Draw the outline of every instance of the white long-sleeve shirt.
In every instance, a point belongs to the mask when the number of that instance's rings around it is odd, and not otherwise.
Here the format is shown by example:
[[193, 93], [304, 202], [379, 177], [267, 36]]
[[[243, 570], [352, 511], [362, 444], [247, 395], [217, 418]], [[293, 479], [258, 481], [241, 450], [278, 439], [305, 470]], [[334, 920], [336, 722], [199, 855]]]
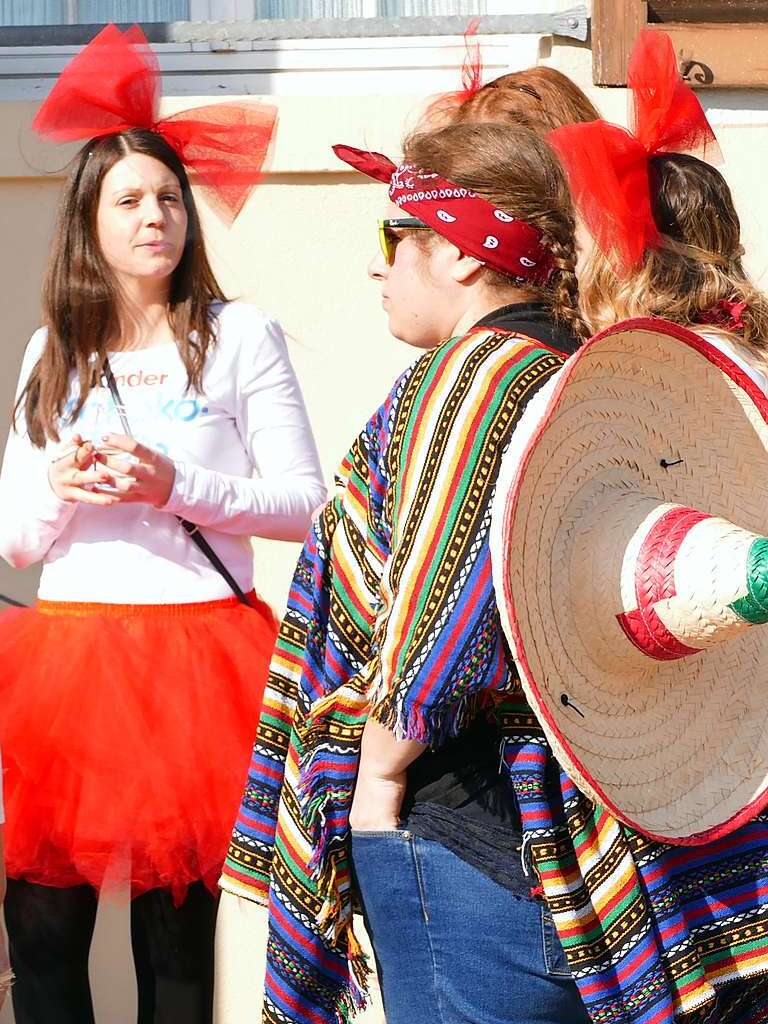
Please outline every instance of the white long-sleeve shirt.
[[[237, 302], [214, 306], [219, 325], [218, 340], [206, 361], [202, 394], [186, 391], [187, 375], [175, 343], [112, 353], [110, 359], [132, 433], [142, 442], [171, 457], [176, 469], [172, 493], [165, 508], [129, 503], [103, 507], [59, 500], [48, 481], [49, 463], [76, 432], [98, 444], [104, 433], [124, 433], [107, 388], [94, 388], [76, 422], [62, 429], [62, 441], [42, 449], [32, 446], [21, 421], [9, 435], [0, 480], [0, 555], [17, 568], [44, 560], [38, 596], [42, 599], [135, 604], [195, 602], [231, 596], [230, 588], [183, 531], [173, 512], [203, 527], [204, 534], [244, 591], [253, 586], [253, 559], [249, 536], [298, 541], [304, 538], [313, 511], [327, 497], [311, 430], [280, 325], [250, 305]], [[34, 333], [25, 354], [17, 395], [23, 388], [46, 342], [45, 328]], [[77, 383], [72, 375], [70, 403], [77, 397]]]

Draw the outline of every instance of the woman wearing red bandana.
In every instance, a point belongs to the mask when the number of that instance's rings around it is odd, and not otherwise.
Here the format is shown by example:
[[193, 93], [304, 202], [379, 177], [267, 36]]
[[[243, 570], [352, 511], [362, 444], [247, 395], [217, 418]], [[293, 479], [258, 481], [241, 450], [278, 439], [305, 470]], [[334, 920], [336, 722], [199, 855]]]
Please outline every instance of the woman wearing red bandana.
[[[490, 385], [471, 357], [482, 336], [471, 332], [424, 355], [396, 386], [343, 462], [336, 499], [324, 512], [304, 548], [272, 667], [251, 768], [222, 883], [229, 892], [269, 906], [264, 1022], [346, 1022], [363, 999], [365, 969], [351, 924], [353, 867], [379, 962], [388, 1021], [581, 1020], [585, 1009], [557, 1006], [554, 980], [534, 971], [529, 938], [535, 935], [548, 972], [552, 965], [550, 912], [590, 1019], [598, 1024], [758, 1024], [768, 1013], [766, 918], [768, 907], [768, 817], [764, 812], [726, 836], [692, 846], [666, 844], [624, 825], [582, 794], [555, 761], [540, 722], [512, 682], [515, 669], [482, 628], [485, 595], [471, 575], [484, 553], [485, 482], [496, 479], [494, 420], [483, 401], [496, 395], [508, 413], [516, 389]], [[411, 146], [400, 169], [374, 154], [341, 151], [354, 165], [389, 183], [394, 206], [418, 222], [384, 223], [388, 264], [373, 263], [393, 332], [430, 350], [461, 306], [456, 268], [487, 242], [485, 214], [478, 209], [477, 236], [453, 234], [455, 223], [474, 221], [454, 186], [475, 190], [454, 136], [437, 134]], [[701, 114], [657, 63], [649, 65], [666, 112], [682, 109], [685, 139], [696, 139]], [[489, 759], [482, 770], [479, 753], [489, 749], [486, 721], [465, 718], [474, 697], [489, 695], [503, 747], [497, 787]], [[496, 823], [475, 813], [485, 791], [519, 814], [520, 851], [505, 846]], [[516, 146], [506, 163], [490, 141], [500, 129], [477, 126], [472, 152], [511, 172], [525, 149], [512, 127], [504, 132]], [[665, 116], [642, 144], [645, 174], [633, 174], [628, 211], [637, 224], [649, 150], [675, 137]], [[607, 237], [644, 251], [646, 241], [615, 221], [611, 190], [622, 186], [619, 174], [604, 193], [583, 191], [609, 210]], [[711, 314], [747, 324], [739, 291]], [[521, 926], [525, 898], [541, 892], [543, 913]], [[503, 210], [537, 223], [530, 209], [482, 192]], [[528, 894], [508, 884], [519, 860], [530, 873]], [[530, 380], [531, 410], [556, 383], [556, 370], [540, 388]], [[455, 244], [429, 243], [424, 222]], [[588, 390], [579, 403], [579, 418], [590, 415]], [[611, 173], [598, 149], [595, 175]], [[467, 356], [450, 376], [451, 355]], [[564, 974], [558, 996], [568, 998]]]
[[[519, 805], [499, 767], [499, 748], [512, 717], [506, 701], [517, 681], [501, 634], [490, 574], [489, 516], [500, 460], [526, 404], [577, 347], [583, 328], [576, 309], [574, 224], [561, 170], [544, 143], [526, 128], [466, 124], [412, 137], [400, 166], [380, 155], [337, 145], [337, 156], [390, 189], [380, 228], [381, 251], [370, 265], [393, 336], [425, 352], [396, 383], [341, 465], [335, 498], [318, 517], [300, 558], [272, 664], [249, 776], [221, 882], [227, 894], [270, 905], [263, 1021], [336, 1024], [363, 1002], [366, 970], [352, 927], [352, 891], [357, 888], [375, 950], [388, 1023], [586, 1024], [587, 1017], [548, 912], [524, 863]], [[256, 1013], [245, 999], [232, 1003], [232, 1020]], [[221, 959], [238, 955], [224, 946]]]
[[728, 185], [716, 169], [699, 157], [719, 155], [716, 140], [696, 97], [680, 78], [672, 45], [664, 33], [646, 32], [641, 36], [630, 62], [628, 80], [634, 96], [634, 134], [602, 121], [559, 128], [548, 136], [567, 170], [576, 206], [585, 229], [579, 275], [581, 306], [592, 329], [599, 330], [627, 317], [658, 316], [699, 330], [737, 362], [764, 390], [768, 390], [768, 301], [743, 271], [739, 221]]
[[12, 610], [0, 618], [0, 725], [6, 768], [8, 890], [5, 911], [16, 983], [12, 995], [17, 1024], [93, 1021], [87, 962], [99, 891], [108, 880], [131, 888], [131, 934], [138, 985], [139, 1021], [211, 1021], [214, 894], [275, 636], [273, 614], [254, 592], [251, 535], [299, 540], [325, 494], [310, 429], [279, 325], [249, 305], [225, 300], [208, 262], [186, 168], [196, 172], [230, 216], [236, 215], [256, 179], [274, 126], [274, 110], [234, 103], [158, 119], [157, 66], [138, 29], [124, 34], [110, 25], [70, 64], [37, 115], [35, 126], [46, 138], [89, 140], [77, 156], [65, 190], [44, 293], [45, 325], [31, 339], [22, 368], [15, 417], [0, 477], [3, 511], [0, 552], [14, 567], [44, 562], [36, 608]]

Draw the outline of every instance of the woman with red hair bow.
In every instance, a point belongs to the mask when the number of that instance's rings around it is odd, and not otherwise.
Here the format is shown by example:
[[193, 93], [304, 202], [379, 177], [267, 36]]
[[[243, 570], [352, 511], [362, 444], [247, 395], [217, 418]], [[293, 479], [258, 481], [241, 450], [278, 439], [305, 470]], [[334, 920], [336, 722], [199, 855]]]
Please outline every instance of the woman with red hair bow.
[[560, 127], [547, 136], [566, 169], [582, 227], [583, 249], [579, 268], [580, 304], [594, 331], [631, 317], [658, 316], [702, 331], [748, 372], [763, 389], [768, 391], [768, 301], [744, 271], [739, 219], [726, 179], [702, 157], [720, 155], [716, 140], [696, 97], [680, 78], [671, 41], [662, 33], [647, 31], [639, 39], [628, 68], [628, 82], [634, 98], [634, 134], [603, 121]]
[[544, 65], [535, 66], [503, 75], [475, 88], [440, 98], [428, 110], [426, 116], [430, 123], [471, 123], [492, 122], [522, 125], [542, 135], [564, 124], [588, 122], [599, 118], [599, 113], [584, 92], [569, 78], [557, 69]]
[[0, 619], [0, 730], [6, 761], [8, 891], [5, 910], [16, 983], [12, 993], [17, 1024], [94, 1021], [87, 967], [98, 893], [108, 876], [130, 882], [132, 943], [138, 984], [139, 1022], [170, 1020], [201, 1024], [211, 1020], [215, 886], [258, 712], [276, 627], [270, 609], [254, 594], [251, 535], [300, 541], [325, 494], [309, 424], [279, 324], [251, 306], [226, 300], [209, 265], [186, 167], [193, 169], [234, 216], [256, 180], [276, 121], [273, 109], [227, 104], [157, 119], [157, 66], [138, 29], [125, 34], [109, 25], [66, 69], [34, 122], [39, 133], [55, 139], [89, 138], [76, 158], [64, 194], [44, 291], [45, 326], [34, 333], [24, 357], [15, 416], [0, 479], [3, 508], [0, 553], [15, 567], [44, 562], [36, 608], [11, 610]]
[[484, 70], [480, 44], [477, 39], [480, 20], [472, 21], [465, 32], [465, 57], [461, 71], [461, 88], [439, 96], [429, 104], [422, 118], [424, 128], [457, 123], [473, 124], [485, 122], [505, 123], [527, 127], [539, 134], [544, 134], [562, 125], [597, 120], [600, 115], [585, 93], [567, 76], [555, 68], [539, 65], [501, 75], [483, 84]]
[[[523, 812], [525, 840], [592, 1020], [692, 1024], [764, 1021], [768, 1010], [768, 945], [762, 923], [768, 910], [768, 814], [763, 810], [724, 836], [672, 846], [627, 825], [585, 796], [561, 768], [558, 792], [531, 804], [531, 819]], [[580, 223], [583, 244], [579, 269], [580, 306], [590, 327], [597, 331], [628, 317], [661, 317], [704, 333], [764, 390], [768, 390], [768, 369], [763, 356], [768, 336], [768, 304], [743, 271], [738, 219], [724, 177], [696, 155], [717, 152], [715, 136], [693, 91], [681, 80], [669, 36], [650, 30], [641, 35], [630, 62], [629, 81], [635, 103], [633, 133], [601, 121], [561, 126], [546, 136], [565, 168]], [[533, 718], [508, 750], [512, 781], [522, 801], [533, 786], [544, 787], [548, 768], [556, 762]], [[541, 768], [532, 769], [531, 756], [547, 752]]]

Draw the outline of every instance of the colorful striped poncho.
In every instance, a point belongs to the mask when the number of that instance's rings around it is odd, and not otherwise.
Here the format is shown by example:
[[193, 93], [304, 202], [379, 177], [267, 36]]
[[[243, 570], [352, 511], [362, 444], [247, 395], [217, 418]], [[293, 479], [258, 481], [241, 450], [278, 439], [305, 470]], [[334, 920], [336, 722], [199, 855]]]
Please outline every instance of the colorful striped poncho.
[[270, 674], [250, 769], [221, 884], [228, 891], [270, 906], [263, 1024], [343, 1024], [364, 1001], [367, 970], [353, 932], [348, 820], [363, 728], [370, 714], [401, 736], [438, 744], [475, 716], [481, 705], [496, 717], [505, 739], [503, 763], [521, 806], [525, 858], [537, 871], [584, 1002], [595, 1024], [658, 1024], [768, 1020], [768, 893], [768, 819], [759, 819], [719, 843], [696, 849], [670, 848], [631, 833], [578, 793], [556, 766], [537, 721], [524, 700], [501, 633], [492, 585], [488, 540], [491, 506], [501, 458], [528, 399], [561, 367], [562, 357], [530, 338], [493, 329], [478, 329], [423, 356], [401, 378], [356, 441], [339, 472], [336, 495], [316, 522], [299, 559]]

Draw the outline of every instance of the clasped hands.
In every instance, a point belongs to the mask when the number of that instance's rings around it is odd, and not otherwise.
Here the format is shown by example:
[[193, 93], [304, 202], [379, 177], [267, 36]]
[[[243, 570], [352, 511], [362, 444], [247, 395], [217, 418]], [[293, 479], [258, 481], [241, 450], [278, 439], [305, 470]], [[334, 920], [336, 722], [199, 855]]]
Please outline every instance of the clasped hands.
[[84, 441], [81, 435], [75, 434], [71, 440], [71, 449], [50, 463], [48, 472], [49, 482], [55, 494], [63, 501], [76, 502], [104, 507], [128, 502], [148, 504], [158, 508], [164, 506], [170, 498], [175, 475], [174, 462], [166, 456], [144, 445], [127, 435], [107, 434], [102, 437], [102, 446], [97, 447], [92, 441]]

